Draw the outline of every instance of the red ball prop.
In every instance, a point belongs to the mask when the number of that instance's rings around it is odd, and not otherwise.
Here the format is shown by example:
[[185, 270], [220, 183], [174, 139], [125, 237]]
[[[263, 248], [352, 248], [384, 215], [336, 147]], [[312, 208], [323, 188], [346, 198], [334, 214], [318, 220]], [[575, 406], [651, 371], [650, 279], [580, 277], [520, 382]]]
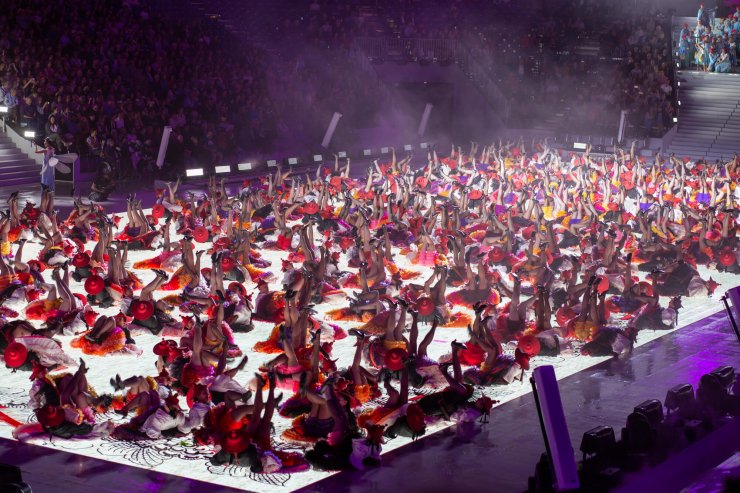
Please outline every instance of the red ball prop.
[[417, 302], [417, 310], [420, 315], [425, 316], [429, 316], [434, 312], [435, 308], [434, 304], [430, 298], [426, 297], [421, 297]]
[[140, 300], [135, 300], [131, 305], [131, 313], [133, 317], [137, 320], [141, 321], [149, 319], [153, 315], [155, 310], [153, 302]]
[[401, 348], [394, 348], [389, 350], [385, 353], [384, 362], [385, 367], [392, 371], [397, 371], [401, 369], [407, 356], [407, 352]]
[[86, 292], [91, 295], [96, 295], [103, 291], [105, 287], [105, 280], [101, 276], [97, 275], [92, 275], [86, 279], [84, 286]]
[[152, 208], [152, 217], [156, 219], [160, 219], [160, 218], [164, 217], [166, 209], [165, 208], [162, 204], [155, 204]]
[[525, 335], [520, 338], [518, 342], [518, 348], [524, 353], [530, 356], [535, 356], [539, 354], [541, 348], [539, 339], [532, 335]]
[[25, 362], [28, 355], [28, 350], [24, 345], [15, 341], [8, 345], [4, 353], [5, 364], [11, 368], [20, 368]]
[[45, 428], [53, 428], [62, 424], [65, 420], [64, 412], [61, 407], [48, 404], [36, 411], [38, 422]]
[[719, 253], [718, 260], [719, 264], [725, 267], [729, 267], [733, 265], [736, 261], [736, 256], [734, 252], [729, 248], [725, 248]]
[[80, 268], [88, 266], [90, 262], [90, 258], [88, 254], [84, 252], [80, 252], [75, 255], [72, 260], [72, 265], [75, 267]]
[[224, 256], [221, 260], [221, 265], [224, 272], [228, 272], [232, 270], [237, 266], [236, 262], [234, 258], [229, 256]]
[[245, 434], [237, 430], [231, 430], [221, 439], [221, 445], [223, 450], [230, 454], [238, 454], [246, 450], [249, 444], [249, 441], [245, 435]]
[[207, 229], [202, 226], [197, 226], [193, 231], [193, 237], [196, 242], [203, 243], [207, 242], [209, 238], [209, 233]]

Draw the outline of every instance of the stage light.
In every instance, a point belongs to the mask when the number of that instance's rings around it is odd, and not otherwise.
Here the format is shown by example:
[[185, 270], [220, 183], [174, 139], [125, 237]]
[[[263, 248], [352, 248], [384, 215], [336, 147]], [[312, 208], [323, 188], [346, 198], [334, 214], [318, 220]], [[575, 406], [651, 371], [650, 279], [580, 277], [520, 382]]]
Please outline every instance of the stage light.
[[313, 156], [313, 161], [316, 162], [321, 162], [323, 159], [322, 155], [318, 154]]
[[694, 409], [695, 401], [694, 388], [689, 384], [679, 384], [668, 390], [665, 399], [665, 406], [669, 412], [678, 411], [684, 414], [690, 413]]
[[337, 154], [339, 158], [347, 158], [347, 152], [345, 151], [341, 151], [337, 153]]
[[404, 148], [405, 151], [412, 151], [413, 149], [413, 145], [405, 145]]
[[613, 428], [609, 426], [602, 425], [587, 431], [583, 434], [580, 450], [584, 455], [584, 457], [589, 455], [609, 453], [615, 448], [616, 444], [615, 434]]
[[713, 373], [708, 373], [701, 377], [696, 393], [696, 398], [703, 414], [713, 417], [717, 417], [723, 415], [727, 411], [728, 397], [728, 393], [727, 388], [722, 381], [720, 375]]
[[221, 174], [230, 173], [231, 171], [231, 166], [227, 165], [222, 165], [220, 166], [215, 166], [214, 170], [216, 174]]
[[429, 146], [429, 144], [425, 142], [423, 143], [421, 143], [420, 146], [421, 149], [427, 149]]
[[381, 150], [381, 154], [388, 154], [390, 151], [389, 147], [382, 147]]
[[196, 168], [194, 169], [186, 169], [186, 177], [193, 177], [204, 176], [204, 169], [202, 168]]
[[588, 146], [588, 145], [589, 144], [585, 143], [574, 142], [573, 147], [576, 150], [586, 150]]
[[717, 377], [721, 384], [726, 387], [730, 387], [735, 381], [735, 371], [733, 367], [729, 366], [722, 366], [717, 368], [709, 373]]
[[253, 163], [249, 162], [244, 162], [246, 163], [241, 163], [237, 164], [237, 167], [238, 171], [249, 171], [253, 169]]
[[8, 107], [6, 106], [0, 106], [0, 113], [7, 113], [8, 111]]
[[649, 424], [653, 427], [657, 426], [663, 419], [663, 408], [660, 401], [656, 399], [651, 399], [643, 402], [634, 408], [634, 412], [644, 414], [648, 420]]
[[25, 131], [24, 133], [24, 137], [30, 139], [32, 139], [36, 137], [35, 131]]
[[680, 87], [681, 83], [680, 81], [677, 81], [677, 86]]
[[372, 152], [371, 149], [365, 149], [361, 152], [363, 152], [363, 156], [371, 156]]
[[266, 164], [267, 164], [268, 167], [277, 167], [277, 160], [273, 160], [268, 160]]
[[676, 123], [678, 122], [678, 118], [677, 117], [673, 117], [673, 122]]
[[288, 165], [297, 165], [298, 163], [298, 158], [296, 157], [290, 157], [292, 158], [288, 158], [287, 161]]
[[621, 439], [623, 445], [628, 453], [645, 453], [654, 447], [655, 443], [655, 434], [647, 416], [639, 412], [633, 412], [627, 417], [626, 426], [622, 428]]
[[678, 101], [677, 102], [679, 106], [681, 105], [681, 101], [680, 100]]

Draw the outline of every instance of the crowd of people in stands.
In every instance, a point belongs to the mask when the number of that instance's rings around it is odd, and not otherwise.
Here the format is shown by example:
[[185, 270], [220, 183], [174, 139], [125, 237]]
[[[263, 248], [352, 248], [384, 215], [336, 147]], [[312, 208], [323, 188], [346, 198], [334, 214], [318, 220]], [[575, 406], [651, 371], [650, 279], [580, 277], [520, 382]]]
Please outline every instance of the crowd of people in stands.
[[165, 124], [172, 127], [169, 161], [175, 164], [194, 162], [202, 164], [220, 163], [247, 148], [253, 149], [268, 146], [274, 134], [274, 118], [263, 69], [263, 53], [246, 47], [234, 51], [219, 28], [205, 20], [176, 21], [140, 6], [128, 7], [117, 2], [65, 1], [54, 3], [33, 0], [28, 2], [13, 2], [4, 8], [0, 24], [0, 87], [11, 122], [36, 130], [40, 138], [48, 137], [59, 151], [70, 150], [103, 158], [119, 165], [122, 177], [151, 171]]
[[[509, 92], [518, 109], [512, 116], [521, 128], [543, 121], [556, 111], [565, 113], [565, 106], [571, 109], [566, 123], [571, 131], [610, 131], [616, 126], [621, 108], [629, 110], [635, 137], [661, 135], [670, 127], [675, 110], [673, 99], [669, 20], [654, 9], [649, 15], [623, 12], [624, 6], [616, 2], [596, 2], [561, 2], [556, 9], [532, 21], [527, 18], [525, 27], [516, 17], [503, 21], [493, 21], [477, 29], [474, 36], [465, 37], [466, 41], [477, 47], [474, 53], [489, 53], [491, 57], [492, 76], [501, 81], [501, 88]], [[598, 51], [578, 51], [589, 45], [598, 47]]]
[[688, 23], [684, 24], [679, 33], [677, 44], [677, 53], [681, 67], [685, 69], [694, 68], [707, 72], [726, 73], [735, 72], [739, 55], [738, 46], [740, 39], [740, 6], [736, 7], [735, 11], [722, 19], [709, 14], [702, 4], [697, 12], [697, 24], [692, 28]]
[[[11, 4], [0, 22], [0, 96], [12, 122], [35, 129], [41, 138], [48, 137], [59, 151], [69, 149], [117, 164], [120, 177], [152, 169], [164, 124], [173, 128], [167, 162], [179, 167], [189, 164], [223, 164], [271, 146], [280, 131], [287, 135], [305, 134], [307, 141], [315, 142], [335, 111], [343, 113], [345, 126], [372, 127], [393, 97], [351, 51], [353, 37], [369, 35], [429, 36], [462, 40], [478, 61], [490, 67], [490, 75], [513, 102], [510, 125], [522, 127], [540, 122], [568, 107], [570, 131], [608, 129], [617, 124], [618, 109], [628, 109], [639, 135], [660, 135], [670, 126], [674, 113], [669, 32], [664, 18], [656, 14], [625, 16], [617, 4], [600, 0], [556, 2], [544, 9], [541, 16], [518, 16], [511, 2], [500, 7], [503, 17], [483, 23], [474, 8], [450, 6], [446, 23], [438, 23], [427, 14], [442, 3], [380, 2], [376, 17], [365, 15], [359, 5], [329, 1], [308, 1], [286, 18], [278, 36], [301, 48], [285, 57], [286, 63], [268, 60], [263, 51], [245, 45], [233, 51], [231, 37], [210, 21], [171, 19], [155, 11], [116, 3], [67, 2], [50, 24], [52, 5], [38, 1]], [[683, 28], [679, 45], [680, 57], [687, 66], [694, 61], [702, 69], [722, 72], [734, 70], [740, 11], [710, 25], [706, 11], [699, 13], [697, 29]], [[573, 52], [587, 41], [597, 41], [602, 51], [594, 59]], [[607, 64], [596, 60], [608, 56]]]

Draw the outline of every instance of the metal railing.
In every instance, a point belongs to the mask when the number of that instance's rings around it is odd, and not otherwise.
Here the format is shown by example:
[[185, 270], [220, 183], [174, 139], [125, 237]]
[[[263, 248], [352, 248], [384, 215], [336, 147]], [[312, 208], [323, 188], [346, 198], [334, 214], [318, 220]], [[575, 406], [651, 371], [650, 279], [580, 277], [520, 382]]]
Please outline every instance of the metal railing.
[[509, 116], [510, 104], [508, 100], [490, 76], [489, 69], [475, 59], [465, 45], [458, 40], [444, 39], [394, 38], [379, 38], [357, 37], [354, 42], [355, 48], [363, 53], [371, 60], [405, 61], [422, 62], [453, 63], [458, 66], [468, 79], [477, 87], [487, 100], [499, 110], [506, 120]]

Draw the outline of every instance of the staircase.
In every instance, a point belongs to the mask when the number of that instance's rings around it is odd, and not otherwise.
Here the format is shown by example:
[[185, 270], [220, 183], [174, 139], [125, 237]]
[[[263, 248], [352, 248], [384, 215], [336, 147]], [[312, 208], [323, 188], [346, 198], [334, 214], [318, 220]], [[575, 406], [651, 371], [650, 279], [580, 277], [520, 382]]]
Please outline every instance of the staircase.
[[740, 74], [722, 74], [688, 71], [677, 71], [676, 76], [678, 84], [678, 131], [668, 150], [678, 156], [687, 156], [695, 158], [704, 158], [710, 161], [732, 158], [734, 152], [740, 151]]
[[39, 183], [40, 179], [40, 168], [38, 164], [17, 147], [6, 134], [0, 132], [0, 183], [3, 186], [14, 186]]

